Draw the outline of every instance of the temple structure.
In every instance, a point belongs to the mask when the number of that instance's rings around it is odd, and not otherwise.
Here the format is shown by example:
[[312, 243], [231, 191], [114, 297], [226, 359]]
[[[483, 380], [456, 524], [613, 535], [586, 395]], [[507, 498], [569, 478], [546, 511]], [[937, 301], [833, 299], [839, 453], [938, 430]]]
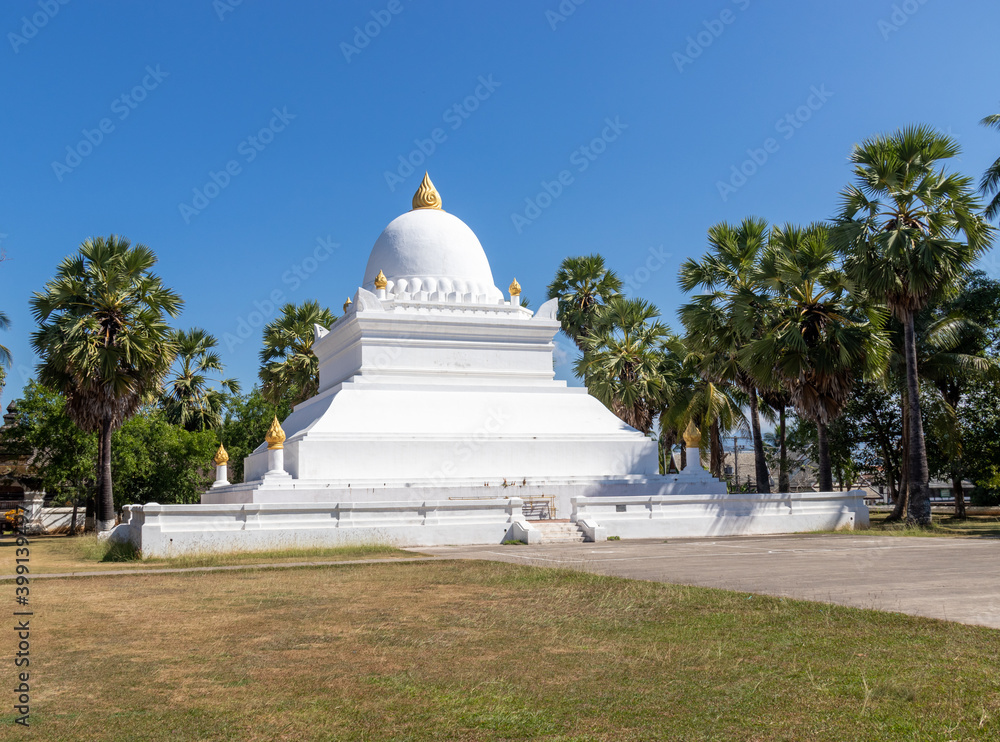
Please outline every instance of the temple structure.
[[[494, 543], [510, 537], [535, 542], [542, 538], [531, 517], [569, 520], [585, 539], [598, 540], [608, 535], [659, 535], [788, 530], [792, 521], [766, 524], [757, 516], [788, 514], [791, 502], [726, 495], [726, 486], [704, 472], [696, 454], [684, 473], [660, 476], [656, 442], [628, 426], [587, 392], [554, 379], [553, 340], [559, 329], [556, 300], [547, 301], [534, 313], [520, 305], [520, 286], [514, 278], [505, 295], [496, 285], [487, 256], [477, 237], [463, 221], [442, 209], [442, 199], [426, 174], [408, 211], [391, 222], [374, 243], [361, 285], [331, 328], [316, 326], [313, 348], [319, 362], [319, 393], [297, 406], [285, 421], [274, 421], [266, 439], [244, 462], [245, 483], [228, 484], [224, 448], [216, 456], [217, 480], [198, 506], [131, 506], [129, 537], [148, 553], [178, 553], [217, 548], [261, 548], [338, 543], [350, 538], [377, 538], [401, 544]], [[856, 504], [839, 502], [816, 525], [825, 528], [861, 515]], [[698, 444], [697, 431], [689, 431], [689, 444]]]
[[[273, 466], [274, 450], [263, 443], [245, 462], [245, 484], [214, 488], [203, 497], [205, 503], [281, 502], [293, 497], [298, 502], [421, 500], [431, 497], [554, 497], [551, 516], [570, 517], [570, 496], [625, 492], [639, 481], [655, 480], [656, 491], [682, 492], [684, 475], [659, 480], [657, 443], [628, 426], [584, 390], [554, 379], [553, 340], [559, 329], [556, 299], [543, 304], [536, 314], [520, 306], [520, 287], [514, 279], [506, 297], [496, 285], [486, 253], [473, 231], [457, 217], [443, 210], [441, 198], [426, 175], [409, 211], [392, 221], [374, 242], [362, 283], [343, 315], [329, 328], [316, 327], [313, 349], [319, 361], [319, 392], [280, 423], [284, 433], [282, 466]], [[723, 484], [705, 477], [697, 479], [697, 489], [725, 492]]]

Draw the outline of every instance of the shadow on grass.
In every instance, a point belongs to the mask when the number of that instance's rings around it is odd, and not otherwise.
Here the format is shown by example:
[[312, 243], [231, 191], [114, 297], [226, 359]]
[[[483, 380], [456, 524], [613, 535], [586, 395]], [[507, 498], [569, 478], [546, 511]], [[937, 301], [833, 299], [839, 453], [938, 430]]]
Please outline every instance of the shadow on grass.
[[94, 537], [84, 537], [79, 539], [79, 544], [84, 560], [111, 563], [142, 562], [142, 557], [138, 549], [131, 543], [112, 542], [108, 540], [100, 540]]
[[878, 534], [908, 537], [940, 537], [994, 539], [1000, 538], [1000, 517], [971, 515], [964, 519], [949, 516], [935, 515], [931, 526], [921, 526], [905, 522], [897, 522], [887, 523], [873, 514], [870, 531]]

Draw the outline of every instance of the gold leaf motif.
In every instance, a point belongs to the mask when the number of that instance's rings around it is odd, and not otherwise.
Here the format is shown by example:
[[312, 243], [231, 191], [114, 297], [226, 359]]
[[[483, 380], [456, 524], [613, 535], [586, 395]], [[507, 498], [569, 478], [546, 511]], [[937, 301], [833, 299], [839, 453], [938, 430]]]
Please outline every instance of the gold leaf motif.
[[275, 416], [267, 433], [265, 439], [268, 445], [268, 449], [282, 449], [286, 436], [276, 416]]
[[687, 448], [696, 448], [700, 446], [701, 440], [701, 434], [699, 429], [691, 420], [684, 432], [683, 437]]
[[414, 210], [428, 208], [442, 210], [442, 199], [431, 181], [427, 172], [412, 199], [412, 207]]
[[216, 466], [226, 465], [229, 460], [229, 457], [227, 452], [224, 447], [221, 443], [213, 459]]

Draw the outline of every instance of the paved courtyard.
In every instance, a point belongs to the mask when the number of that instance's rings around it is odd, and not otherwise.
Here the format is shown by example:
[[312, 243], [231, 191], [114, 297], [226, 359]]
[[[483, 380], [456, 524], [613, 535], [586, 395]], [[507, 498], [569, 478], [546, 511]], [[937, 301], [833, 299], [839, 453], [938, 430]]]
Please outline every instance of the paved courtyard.
[[585, 570], [606, 575], [735, 590], [890, 611], [1000, 628], [1000, 540], [899, 537], [858, 534], [751, 537], [662, 541], [652, 540], [525, 546], [433, 547], [418, 549], [422, 553], [458, 558], [495, 560], [542, 566]]

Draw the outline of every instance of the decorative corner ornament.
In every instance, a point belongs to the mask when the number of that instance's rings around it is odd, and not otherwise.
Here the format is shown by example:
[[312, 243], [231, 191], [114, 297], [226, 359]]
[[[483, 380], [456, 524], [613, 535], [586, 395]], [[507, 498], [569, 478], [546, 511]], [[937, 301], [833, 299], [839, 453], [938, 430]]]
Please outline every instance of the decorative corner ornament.
[[219, 447], [213, 458], [213, 461], [216, 466], [220, 466], [225, 465], [229, 461], [229, 457], [227, 452], [224, 447], [224, 445], [220, 443]]
[[382, 270], [380, 270], [375, 280], [374, 285], [377, 290], [382, 290], [387, 288], [387, 279]]
[[509, 292], [511, 296], [520, 296], [521, 292], [521, 287], [515, 278], [512, 282], [509, 287]]
[[269, 450], [283, 449], [283, 444], [286, 438], [285, 434], [276, 416], [275, 416], [265, 437]]
[[343, 306], [343, 312], [346, 313], [353, 302], [352, 301], [349, 297], [348, 297], [344, 303]]
[[684, 432], [683, 436], [686, 447], [691, 448], [696, 448], [700, 447], [701, 439], [701, 434], [699, 428], [695, 425], [693, 420], [690, 420]]
[[412, 199], [412, 206], [413, 210], [422, 209], [433, 209], [442, 210], [442, 199], [431, 181], [427, 172]]

